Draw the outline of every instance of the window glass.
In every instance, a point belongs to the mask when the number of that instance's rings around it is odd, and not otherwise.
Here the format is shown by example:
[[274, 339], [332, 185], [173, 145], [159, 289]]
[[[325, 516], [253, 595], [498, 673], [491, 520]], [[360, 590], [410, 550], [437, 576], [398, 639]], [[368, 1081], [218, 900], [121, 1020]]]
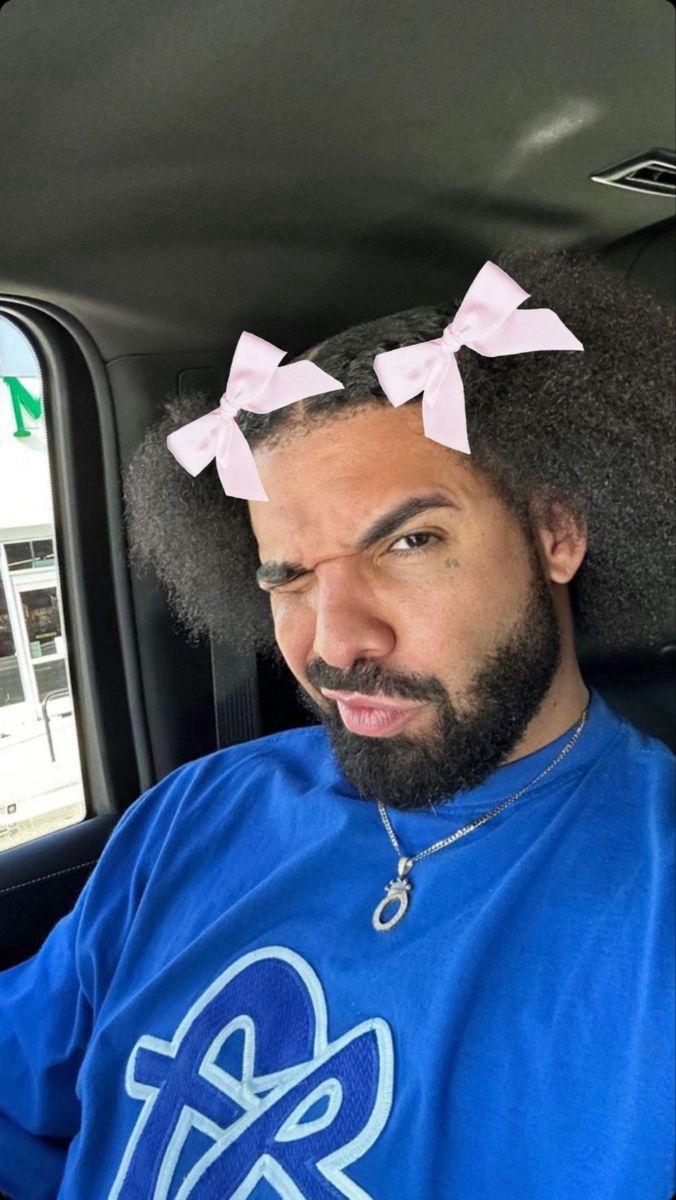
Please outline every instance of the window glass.
[[7, 560], [10, 570], [17, 570], [32, 565], [31, 554], [31, 543], [28, 541], [20, 542], [6, 542], [5, 545]]
[[51, 539], [39, 539], [34, 541], [6, 542], [5, 545], [9, 570], [16, 570], [32, 566], [55, 566], [53, 543]]
[[83, 819], [86, 810], [68, 666], [67, 640], [63, 620], [42, 387], [38, 364], [29, 342], [13, 324], [0, 315], [0, 851]]

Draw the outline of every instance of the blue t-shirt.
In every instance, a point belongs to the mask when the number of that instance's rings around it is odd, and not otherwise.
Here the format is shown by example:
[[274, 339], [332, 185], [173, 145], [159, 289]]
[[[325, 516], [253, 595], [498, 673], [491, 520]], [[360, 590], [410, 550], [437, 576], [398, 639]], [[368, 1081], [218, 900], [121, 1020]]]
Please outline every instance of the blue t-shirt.
[[[323, 727], [300, 728], [220, 751], [181, 767], [140, 798], [120, 820], [74, 910], [57, 925], [36, 957], [0, 975], [0, 1187], [14, 1200], [299, 1200], [668, 1200], [674, 1190], [674, 755], [621, 719], [593, 690], [587, 726], [572, 751], [543, 780], [497, 817], [414, 867], [410, 911], [386, 934], [372, 929], [371, 914], [396, 872], [396, 857], [374, 804], [360, 800], [337, 766]], [[572, 728], [551, 744], [494, 772], [482, 785], [429, 813], [390, 813], [404, 851], [413, 855], [507, 797], [537, 775], [569, 740]]]

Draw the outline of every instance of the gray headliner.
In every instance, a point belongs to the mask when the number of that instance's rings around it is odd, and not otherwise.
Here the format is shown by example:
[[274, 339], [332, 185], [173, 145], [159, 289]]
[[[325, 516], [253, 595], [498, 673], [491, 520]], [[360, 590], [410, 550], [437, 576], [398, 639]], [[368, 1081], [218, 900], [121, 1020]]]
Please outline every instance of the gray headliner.
[[673, 213], [673, 202], [592, 184], [589, 175], [646, 148], [674, 146], [673, 8], [664, 0], [620, 0], [612, 5], [525, 0], [483, 5], [435, 0], [189, 0], [12, 0], [0, 10], [1, 221], [0, 293], [48, 299], [75, 314], [92, 333], [105, 357], [225, 344], [245, 327], [295, 350], [348, 323], [413, 304], [448, 297], [483, 259], [523, 239], [549, 245], [605, 244]]

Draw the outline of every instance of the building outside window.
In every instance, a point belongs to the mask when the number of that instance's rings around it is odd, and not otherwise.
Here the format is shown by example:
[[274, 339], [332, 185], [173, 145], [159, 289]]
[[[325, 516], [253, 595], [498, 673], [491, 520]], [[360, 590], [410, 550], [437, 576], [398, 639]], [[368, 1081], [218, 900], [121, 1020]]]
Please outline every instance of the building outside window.
[[68, 666], [67, 646], [63, 621], [42, 388], [37, 360], [27, 338], [10, 322], [0, 316], [0, 851], [79, 820], [86, 814]]

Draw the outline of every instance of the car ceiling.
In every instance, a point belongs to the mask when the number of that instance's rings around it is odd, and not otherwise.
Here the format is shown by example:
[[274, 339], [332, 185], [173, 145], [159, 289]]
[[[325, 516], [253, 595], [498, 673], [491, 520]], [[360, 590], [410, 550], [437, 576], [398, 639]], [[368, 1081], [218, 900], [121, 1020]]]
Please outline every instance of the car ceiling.
[[604, 245], [671, 215], [673, 201], [591, 183], [590, 175], [647, 149], [674, 147], [673, 10], [666, 0], [620, 0], [612, 5], [524, 0], [482, 5], [450, 0], [103, 0], [9, 0], [0, 9], [0, 147], [0, 293], [52, 301], [76, 315], [95, 338], [104, 357], [223, 345], [247, 327], [295, 350], [349, 323], [421, 302], [448, 299], [485, 258], [522, 242], [551, 246]]

